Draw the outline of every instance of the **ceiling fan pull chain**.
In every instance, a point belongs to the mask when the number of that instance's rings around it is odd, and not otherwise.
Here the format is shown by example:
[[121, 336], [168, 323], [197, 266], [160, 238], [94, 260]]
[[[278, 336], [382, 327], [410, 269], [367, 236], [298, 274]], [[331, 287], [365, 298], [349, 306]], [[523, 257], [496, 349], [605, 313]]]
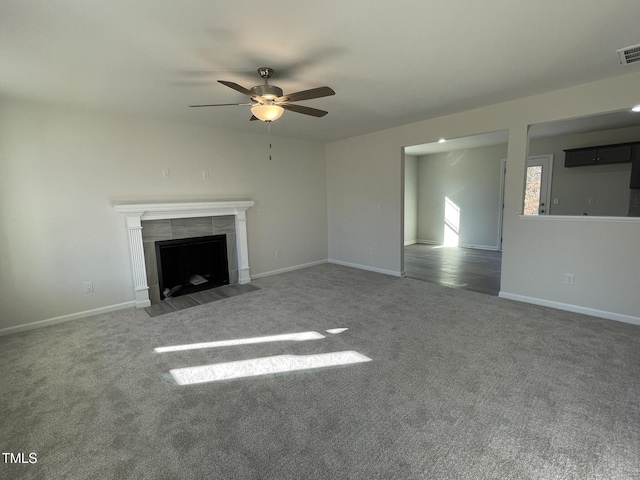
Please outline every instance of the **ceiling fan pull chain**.
[[271, 151], [272, 147], [271, 136], [271, 127], [270, 129], [271, 122], [269, 121], [270, 122], [266, 122], [268, 127], [269, 145], [269, 159], [271, 162], [272, 158]]

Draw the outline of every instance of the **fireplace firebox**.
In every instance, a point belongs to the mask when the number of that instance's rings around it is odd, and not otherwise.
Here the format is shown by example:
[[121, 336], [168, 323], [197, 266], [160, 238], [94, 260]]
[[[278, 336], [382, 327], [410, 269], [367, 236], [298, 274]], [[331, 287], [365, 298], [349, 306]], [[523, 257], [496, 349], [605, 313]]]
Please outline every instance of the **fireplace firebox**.
[[229, 276], [226, 235], [216, 235], [160, 241], [155, 243], [160, 295], [161, 299], [180, 296], [224, 285], [229, 284]]

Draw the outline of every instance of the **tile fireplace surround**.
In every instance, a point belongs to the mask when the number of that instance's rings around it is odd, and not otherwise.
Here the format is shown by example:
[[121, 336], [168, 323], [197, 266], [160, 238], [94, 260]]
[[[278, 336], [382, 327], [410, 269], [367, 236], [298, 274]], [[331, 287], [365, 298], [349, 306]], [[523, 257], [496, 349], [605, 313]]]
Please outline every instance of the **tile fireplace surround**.
[[151, 305], [145, 263], [142, 233], [142, 221], [149, 220], [222, 216], [230, 215], [235, 217], [238, 275], [238, 284], [245, 284], [251, 281], [249, 273], [247, 232], [246, 227], [246, 210], [254, 205], [254, 201], [225, 201], [221, 202], [164, 203], [150, 204], [129, 204], [113, 205], [114, 210], [123, 214], [126, 219], [134, 283], [135, 303], [137, 308], [147, 307]]

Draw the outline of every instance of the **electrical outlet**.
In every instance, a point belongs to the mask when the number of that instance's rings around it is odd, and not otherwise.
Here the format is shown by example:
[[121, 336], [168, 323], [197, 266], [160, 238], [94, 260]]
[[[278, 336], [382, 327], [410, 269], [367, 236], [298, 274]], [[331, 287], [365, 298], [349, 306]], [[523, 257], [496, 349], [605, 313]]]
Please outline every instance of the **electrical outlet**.
[[92, 281], [87, 281], [83, 282], [83, 289], [84, 293], [90, 293], [94, 291], [94, 289]]
[[556, 205], [560, 204], [559, 203], [559, 198], [554, 198], [553, 200], [553, 204]]
[[209, 171], [207, 170], [203, 170], [202, 173], [202, 178], [205, 179], [209, 179], [210, 177]]
[[170, 176], [170, 170], [168, 169], [164, 169], [163, 168], [162, 173], [163, 178], [169, 178]]
[[275, 253], [276, 258], [281, 258], [281, 252], [280, 250], [276, 250]]
[[366, 250], [367, 255], [372, 255], [372, 248], [370, 247], [369, 246]]
[[564, 281], [565, 285], [572, 286], [574, 285], [574, 275], [572, 274], [565, 274], [565, 279]]

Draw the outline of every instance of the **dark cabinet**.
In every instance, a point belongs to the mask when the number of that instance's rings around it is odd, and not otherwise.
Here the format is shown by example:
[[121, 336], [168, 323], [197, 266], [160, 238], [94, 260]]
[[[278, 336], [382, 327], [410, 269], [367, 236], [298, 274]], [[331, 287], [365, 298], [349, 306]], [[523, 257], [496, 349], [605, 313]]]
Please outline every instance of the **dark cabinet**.
[[565, 150], [565, 167], [571, 167], [589, 165], [595, 165], [597, 157], [597, 148], [585, 148], [583, 149]]
[[632, 166], [631, 175], [630, 188], [635, 189], [640, 189], [640, 144], [637, 144], [632, 147]]
[[609, 145], [593, 147], [565, 150], [565, 167], [572, 167], [603, 164], [620, 163], [631, 161], [632, 153], [632, 147], [636, 144], [619, 144], [615, 145]]
[[621, 163], [631, 161], [631, 157], [632, 145], [629, 144], [625, 145], [615, 145], [600, 147], [598, 147], [598, 152], [597, 163]]

